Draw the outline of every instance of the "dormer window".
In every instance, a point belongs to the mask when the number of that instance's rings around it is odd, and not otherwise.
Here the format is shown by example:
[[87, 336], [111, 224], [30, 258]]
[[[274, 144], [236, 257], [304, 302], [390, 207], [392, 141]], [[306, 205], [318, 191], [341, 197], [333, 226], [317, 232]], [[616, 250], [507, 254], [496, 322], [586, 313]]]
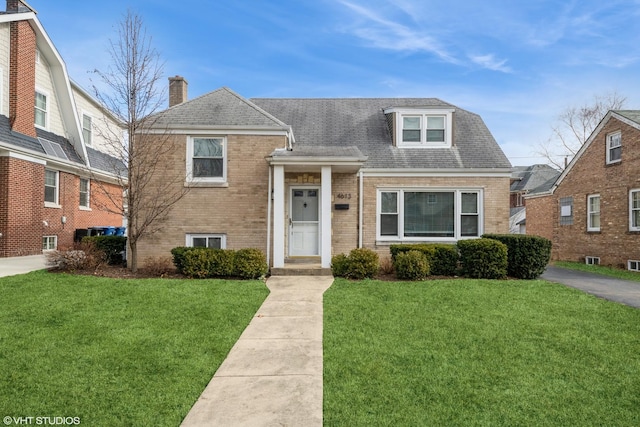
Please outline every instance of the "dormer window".
[[395, 127], [396, 133], [394, 136], [395, 145], [399, 147], [435, 147], [442, 148], [451, 147], [452, 143], [452, 123], [453, 109], [427, 109], [423, 108], [409, 109], [398, 109], [394, 108], [385, 111], [385, 114], [393, 113], [395, 116]]

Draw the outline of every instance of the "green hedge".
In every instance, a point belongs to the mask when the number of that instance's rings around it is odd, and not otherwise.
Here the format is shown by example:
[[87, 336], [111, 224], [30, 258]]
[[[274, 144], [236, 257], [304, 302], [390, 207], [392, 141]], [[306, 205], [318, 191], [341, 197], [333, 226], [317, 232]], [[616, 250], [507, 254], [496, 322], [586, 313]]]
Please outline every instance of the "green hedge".
[[463, 275], [473, 278], [496, 279], [501, 279], [506, 278], [508, 261], [506, 245], [494, 239], [480, 238], [481, 239], [462, 240], [458, 241], [457, 246], [459, 249]]
[[459, 259], [458, 249], [455, 245], [447, 244], [398, 244], [390, 246], [390, 251], [393, 263], [396, 264], [396, 258], [399, 253], [405, 253], [414, 250], [421, 252], [425, 255], [430, 266], [430, 274], [440, 276], [453, 276], [457, 274]]
[[378, 274], [380, 267], [378, 254], [371, 250], [364, 248], [358, 248], [350, 251], [349, 255], [339, 254], [333, 257], [331, 265], [333, 275], [337, 277], [342, 277], [359, 280], [366, 278], [373, 278]]
[[264, 253], [257, 249], [249, 248], [236, 251], [227, 249], [214, 249], [198, 247], [176, 247], [171, 250], [174, 264], [180, 273], [193, 278], [206, 278], [237, 277], [249, 279], [255, 279], [264, 276], [268, 271], [268, 267]]
[[542, 237], [529, 235], [511, 234], [502, 235], [496, 234], [486, 234], [481, 237], [497, 240], [505, 244], [508, 249], [508, 275], [514, 278], [532, 280], [540, 276], [544, 271], [550, 260], [552, 243], [550, 240]]
[[236, 251], [234, 259], [234, 267], [235, 275], [247, 279], [256, 279], [265, 275], [268, 271], [268, 266], [266, 261], [266, 257], [262, 251], [254, 248], [247, 248]]
[[127, 238], [124, 236], [111, 236], [102, 235], [98, 236], [86, 236], [82, 238], [82, 242], [89, 242], [95, 245], [96, 249], [100, 250], [105, 254], [108, 264], [115, 265], [124, 263], [123, 255], [126, 249], [126, 244]]
[[403, 280], [424, 280], [430, 275], [430, 267], [428, 258], [424, 253], [416, 250], [412, 250], [407, 252], [401, 252], [397, 253], [394, 266], [396, 271], [397, 278]]

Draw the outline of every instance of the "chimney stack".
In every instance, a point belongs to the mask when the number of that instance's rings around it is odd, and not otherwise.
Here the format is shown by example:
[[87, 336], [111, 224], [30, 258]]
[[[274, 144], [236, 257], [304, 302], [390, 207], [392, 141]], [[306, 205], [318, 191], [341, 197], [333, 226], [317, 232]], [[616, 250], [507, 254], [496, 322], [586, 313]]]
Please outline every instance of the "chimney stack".
[[169, 107], [177, 105], [187, 101], [187, 90], [188, 82], [182, 77], [177, 75], [174, 77], [169, 77]]

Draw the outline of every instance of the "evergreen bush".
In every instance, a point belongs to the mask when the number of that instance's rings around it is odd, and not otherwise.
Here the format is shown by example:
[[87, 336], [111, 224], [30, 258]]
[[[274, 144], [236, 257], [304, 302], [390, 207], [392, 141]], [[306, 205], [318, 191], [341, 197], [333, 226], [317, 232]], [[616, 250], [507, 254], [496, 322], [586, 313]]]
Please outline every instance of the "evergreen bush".
[[472, 278], [495, 279], [502, 279], [507, 277], [507, 246], [496, 240], [484, 238], [479, 239], [463, 240], [458, 241], [457, 245], [459, 249], [463, 275]]

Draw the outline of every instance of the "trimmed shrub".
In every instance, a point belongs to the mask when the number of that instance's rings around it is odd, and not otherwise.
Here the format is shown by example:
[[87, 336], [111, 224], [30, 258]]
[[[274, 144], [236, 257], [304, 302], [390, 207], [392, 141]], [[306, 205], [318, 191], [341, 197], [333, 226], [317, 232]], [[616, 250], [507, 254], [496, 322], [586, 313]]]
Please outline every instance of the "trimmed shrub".
[[436, 244], [399, 244], [390, 246], [390, 251], [394, 265], [396, 257], [400, 253], [405, 253], [414, 250], [421, 252], [425, 255], [430, 266], [430, 274], [441, 276], [453, 276], [457, 274], [459, 259], [458, 249], [455, 245], [447, 244]]
[[192, 247], [176, 247], [171, 250], [171, 252], [173, 259], [173, 263], [179, 273], [184, 274], [185, 258], [186, 253], [192, 250], [197, 249]]
[[[228, 249], [208, 249], [213, 252], [211, 253], [212, 260], [212, 264], [210, 273], [211, 277], [227, 277], [236, 275], [235, 265], [236, 251]], [[265, 263], [266, 265], [266, 258]]]
[[258, 249], [252, 248], [248, 248], [244, 249], [241, 249], [235, 252], [234, 262], [235, 268], [235, 275], [247, 279], [256, 279], [265, 275], [268, 271], [268, 267], [264, 253]]
[[413, 250], [414, 251], [403, 252], [399, 252], [396, 257], [395, 267], [397, 278], [403, 280], [424, 280], [429, 276], [430, 270], [429, 262], [425, 254], [419, 251]]
[[366, 278], [372, 278], [377, 275], [380, 268], [379, 259], [377, 253], [369, 249], [363, 248], [358, 248], [350, 251], [349, 255], [340, 254], [332, 257], [332, 271], [334, 276], [338, 277], [342, 277], [359, 280]]
[[197, 247], [199, 248], [189, 248], [190, 250], [183, 252], [182, 265], [182, 273], [191, 278], [203, 278], [212, 277], [211, 272], [213, 264], [213, 251], [212, 249]]
[[126, 249], [126, 244], [127, 238], [124, 236], [110, 236], [103, 235], [99, 236], [87, 236], [83, 237], [82, 242], [93, 242], [96, 248], [104, 252], [107, 259], [107, 264], [114, 265], [123, 264], [124, 260], [123, 255]]
[[486, 234], [481, 237], [497, 240], [508, 246], [508, 267], [507, 271], [508, 275], [515, 278], [528, 280], [535, 279], [543, 273], [550, 260], [552, 243], [549, 239], [537, 236], [513, 234], [502, 235], [494, 234]]
[[348, 266], [347, 277], [353, 279], [360, 280], [366, 278], [372, 278], [377, 275], [379, 268], [379, 257], [377, 253], [369, 249], [363, 248], [357, 248], [350, 251], [348, 258]]
[[464, 240], [458, 241], [457, 245], [460, 253], [463, 275], [472, 278], [495, 279], [504, 279], [507, 275], [507, 246], [499, 241], [491, 239], [481, 238], [480, 239]]
[[349, 260], [346, 254], [341, 253], [336, 255], [332, 257], [331, 265], [332, 271], [333, 276], [338, 277], [346, 277], [348, 269]]

